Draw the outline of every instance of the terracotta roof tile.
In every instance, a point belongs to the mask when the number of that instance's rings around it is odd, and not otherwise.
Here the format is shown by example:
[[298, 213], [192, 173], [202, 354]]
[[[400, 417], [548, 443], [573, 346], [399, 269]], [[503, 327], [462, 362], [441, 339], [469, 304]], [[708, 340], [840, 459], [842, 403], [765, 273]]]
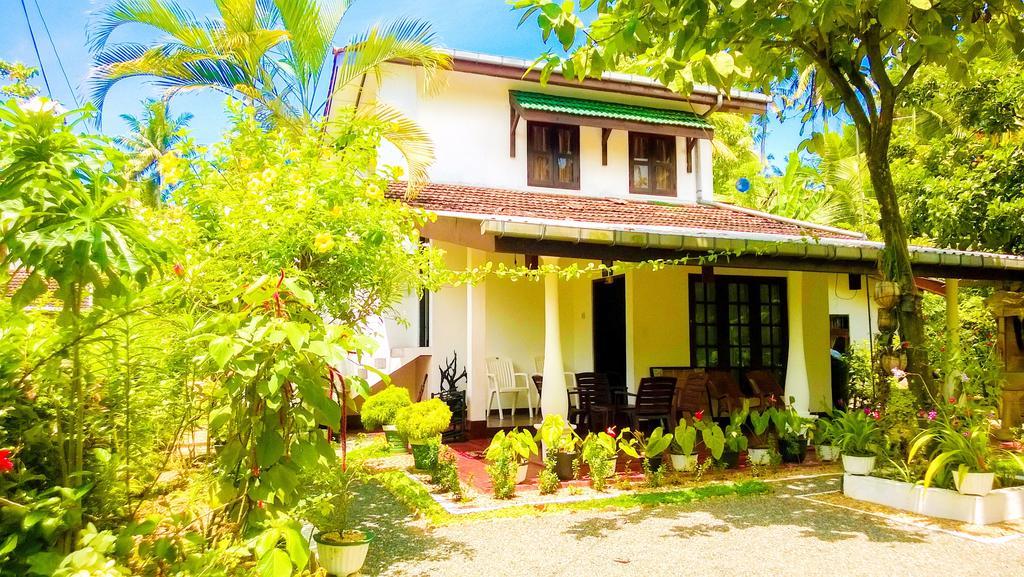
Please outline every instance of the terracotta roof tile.
[[[540, 219], [570, 223], [657, 226], [738, 233], [859, 239], [857, 234], [823, 229], [765, 215], [753, 214], [721, 204], [709, 204], [662, 202], [614, 197], [601, 197], [564, 193], [545, 193], [461, 185], [429, 183], [425, 186], [409, 204], [434, 212], [455, 212], [488, 217]], [[399, 199], [405, 195], [406, 186], [405, 182], [395, 182], [390, 185], [389, 196]]]

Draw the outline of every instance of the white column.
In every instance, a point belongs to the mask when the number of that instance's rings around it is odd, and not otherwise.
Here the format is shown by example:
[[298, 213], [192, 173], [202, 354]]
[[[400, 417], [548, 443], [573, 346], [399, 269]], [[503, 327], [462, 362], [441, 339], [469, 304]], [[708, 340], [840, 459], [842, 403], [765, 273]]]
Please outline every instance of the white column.
[[[961, 352], [960, 343], [960, 324], [958, 304], [959, 284], [959, 279], [946, 279], [946, 318], [947, 340], [947, 357], [959, 360]], [[944, 390], [945, 396], [952, 396], [956, 389], [956, 382], [960, 377], [960, 371], [951, 366], [948, 371]]]
[[[486, 295], [487, 283], [485, 279], [475, 284], [468, 284], [466, 288], [467, 352], [466, 364], [468, 381], [467, 388], [467, 402], [469, 406], [469, 417], [471, 421], [485, 421], [488, 415], [487, 404], [489, 400], [486, 361]], [[468, 249], [467, 258], [467, 268], [471, 269], [482, 265], [486, 260], [486, 252], [474, 249]]]
[[790, 272], [787, 279], [789, 339], [785, 391], [787, 399], [794, 397], [794, 406], [800, 414], [807, 414], [813, 410], [819, 411], [828, 408], [831, 402], [831, 376], [829, 341], [829, 318], [828, 299], [821, 296], [828, 293], [827, 276], [819, 273]]
[[[559, 300], [559, 280], [557, 272], [549, 272], [544, 275], [545, 317], [543, 384], [541, 399], [541, 415], [560, 415], [567, 418], [568, 413], [568, 401], [561, 344]], [[558, 258], [543, 258], [544, 264], [558, 265]]]

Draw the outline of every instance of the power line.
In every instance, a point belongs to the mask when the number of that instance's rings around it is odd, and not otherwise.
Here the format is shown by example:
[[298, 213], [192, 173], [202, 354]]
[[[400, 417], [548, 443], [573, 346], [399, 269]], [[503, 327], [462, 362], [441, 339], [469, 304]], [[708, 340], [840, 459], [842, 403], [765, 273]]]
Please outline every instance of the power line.
[[44, 82], [49, 98], [53, 98], [52, 93], [40, 54], [29, 17], [27, 9], [25, 4], [25, 0], [21, 0], [21, 4], [26, 21], [30, 34], [30, 36]]
[[33, 0], [38, 14], [42, 23], [45, 32], [58, 63], [59, 68], [67, 86], [70, 94], [75, 103], [76, 107], [81, 107], [76, 91], [71, 84], [60, 55], [56, 47], [43, 14], [39, 5], [38, 0]]

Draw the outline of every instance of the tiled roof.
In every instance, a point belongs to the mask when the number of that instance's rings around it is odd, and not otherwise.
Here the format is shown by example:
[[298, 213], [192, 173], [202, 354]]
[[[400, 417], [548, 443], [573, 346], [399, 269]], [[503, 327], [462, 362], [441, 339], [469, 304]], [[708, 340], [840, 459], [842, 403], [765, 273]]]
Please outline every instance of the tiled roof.
[[[720, 204], [710, 204], [663, 202], [615, 197], [603, 197], [564, 193], [545, 193], [459, 185], [430, 183], [426, 185], [409, 204], [437, 213], [457, 213], [485, 218], [512, 219], [519, 218], [596, 225], [654, 226], [745, 234], [823, 237], [841, 239], [861, 239], [859, 234], [819, 228], [812, 225], [750, 212]], [[400, 199], [406, 193], [406, 183], [394, 182], [390, 185], [389, 196]]]
[[[30, 308], [54, 311], [59, 311], [62, 307], [61, 301], [56, 298], [54, 294], [60, 287], [54, 279], [47, 279], [47, 291], [35, 299], [29, 307]], [[9, 277], [5, 281], [0, 273], [0, 285], [4, 285], [5, 297], [9, 299], [23, 286], [29, 276], [29, 272], [22, 268], [8, 270]], [[88, 294], [83, 297], [82, 308], [92, 308], [92, 296]]]
[[713, 130], [713, 126], [702, 118], [691, 112], [593, 100], [522, 91], [511, 91], [513, 98], [523, 109], [566, 114], [577, 116], [598, 117], [652, 124], [682, 126], [692, 128]]

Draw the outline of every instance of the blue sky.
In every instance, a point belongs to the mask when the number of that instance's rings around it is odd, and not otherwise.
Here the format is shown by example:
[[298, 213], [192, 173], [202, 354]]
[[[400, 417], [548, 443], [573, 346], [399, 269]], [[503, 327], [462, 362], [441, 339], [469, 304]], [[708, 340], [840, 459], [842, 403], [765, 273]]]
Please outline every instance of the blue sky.
[[[536, 27], [529, 24], [517, 30], [518, 16], [501, 0], [357, 0], [346, 15], [336, 40], [337, 45], [376, 22], [405, 17], [423, 19], [432, 22], [442, 44], [446, 47], [532, 59], [545, 50]], [[85, 39], [91, 11], [108, 0], [25, 0], [54, 99], [73, 106], [72, 89], [81, 101], [84, 96], [90, 59]], [[217, 138], [224, 126], [223, 97], [198, 93], [179, 96], [172, 101], [172, 108], [179, 112], [187, 110], [196, 115], [192, 125], [195, 138], [201, 142], [210, 142]], [[114, 134], [125, 130], [118, 114], [138, 114], [142, 98], [157, 96], [160, 92], [141, 81], [128, 80], [119, 84], [111, 91], [104, 109], [104, 132]], [[19, 0], [2, 0], [9, 21], [0, 44], [0, 58], [35, 65], [37, 61]], [[799, 122], [794, 119], [780, 125], [774, 118], [769, 123], [766, 150], [779, 162], [802, 141]], [[126, 28], [117, 32], [112, 40], [119, 41], [129, 40], [144, 41], [155, 37], [154, 33], [143, 28]], [[178, 0], [201, 15], [214, 13], [213, 0]], [[68, 77], [65, 81], [37, 10], [37, 4], [44, 18]]]

